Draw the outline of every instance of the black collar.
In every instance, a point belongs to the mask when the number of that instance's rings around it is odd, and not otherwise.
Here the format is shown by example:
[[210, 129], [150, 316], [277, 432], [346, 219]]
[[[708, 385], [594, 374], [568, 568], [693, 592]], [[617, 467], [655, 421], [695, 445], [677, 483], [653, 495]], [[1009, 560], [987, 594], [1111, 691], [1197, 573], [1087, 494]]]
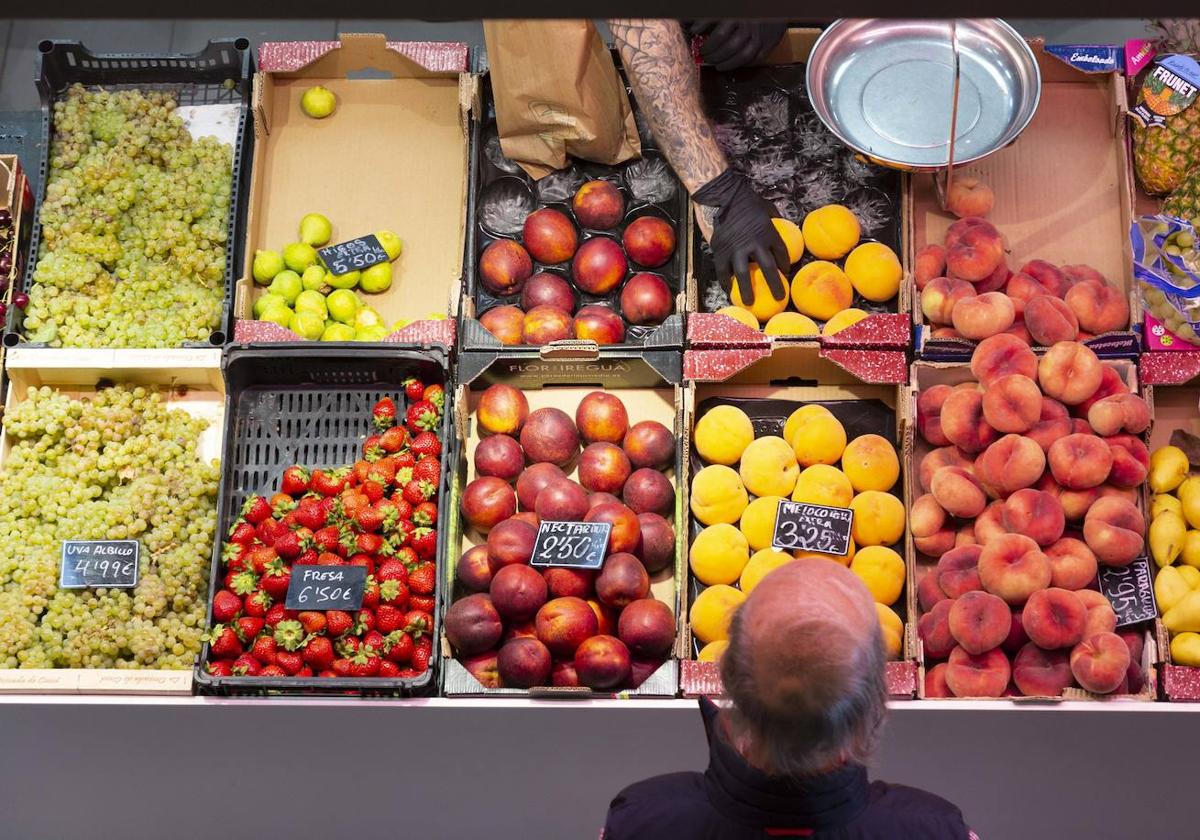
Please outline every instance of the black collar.
[[860, 814], [867, 804], [869, 791], [866, 769], [858, 765], [848, 765], [824, 775], [800, 780], [773, 777], [749, 765], [721, 734], [718, 707], [703, 696], [699, 703], [710, 747], [710, 762], [704, 777], [706, 791], [715, 808], [732, 820], [757, 827], [826, 829], [844, 825]]

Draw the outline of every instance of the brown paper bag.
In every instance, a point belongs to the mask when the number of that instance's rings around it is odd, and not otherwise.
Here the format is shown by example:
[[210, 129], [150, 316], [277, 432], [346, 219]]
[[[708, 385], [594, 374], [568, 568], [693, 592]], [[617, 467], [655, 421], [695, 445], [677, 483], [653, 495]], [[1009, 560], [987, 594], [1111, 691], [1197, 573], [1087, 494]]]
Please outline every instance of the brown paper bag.
[[640, 156], [640, 141], [627, 93], [610, 54], [591, 20], [484, 20], [484, 27], [501, 150], [535, 179], [567, 166], [568, 155], [603, 164], [615, 164]]

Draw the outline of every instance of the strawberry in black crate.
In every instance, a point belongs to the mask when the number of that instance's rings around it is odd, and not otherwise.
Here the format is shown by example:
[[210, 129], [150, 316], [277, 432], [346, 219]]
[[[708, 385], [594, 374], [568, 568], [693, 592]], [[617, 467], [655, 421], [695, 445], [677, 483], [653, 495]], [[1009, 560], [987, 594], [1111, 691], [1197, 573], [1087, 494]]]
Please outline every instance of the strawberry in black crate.
[[[211, 623], [196, 682], [212, 690], [412, 692], [432, 683], [439, 560], [439, 512], [447, 483], [443, 462], [443, 445], [448, 429], [443, 367], [419, 376], [405, 376], [386, 392], [377, 384], [310, 390], [247, 389], [236, 404], [231, 457], [247, 456], [246, 440], [260, 443], [262, 433], [288, 434], [301, 427], [321, 435], [320, 443], [294, 437], [283, 448], [294, 462], [273, 481], [227, 482], [226, 492], [240, 486], [259, 488], [235, 508], [225, 497], [222, 509], [232, 510], [214, 576]], [[261, 477], [253, 463], [231, 464], [232, 472]], [[359, 377], [322, 376], [336, 383]], [[279, 414], [262, 410], [266, 400]], [[298, 402], [306, 417], [295, 417]]]

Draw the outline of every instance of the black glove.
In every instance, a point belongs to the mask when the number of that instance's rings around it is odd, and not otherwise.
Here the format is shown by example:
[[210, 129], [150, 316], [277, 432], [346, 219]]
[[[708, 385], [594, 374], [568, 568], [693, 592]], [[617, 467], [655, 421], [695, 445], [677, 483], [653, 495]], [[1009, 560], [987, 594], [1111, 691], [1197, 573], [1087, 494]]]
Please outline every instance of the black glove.
[[779, 270], [790, 269], [787, 248], [771, 220], [780, 216], [775, 206], [757, 194], [746, 179], [731, 168], [727, 169], [695, 192], [692, 197], [697, 204], [717, 208], [710, 245], [718, 277], [727, 290], [730, 276], [735, 274], [742, 303], [749, 305], [754, 299], [748, 263], [752, 261], [758, 264], [775, 299], [784, 298], [786, 286]]
[[787, 30], [787, 21], [729, 20], [715, 20], [708, 19], [688, 22], [687, 29], [690, 36], [704, 36], [699, 52], [704, 61], [719, 71], [726, 72], [760, 60], [777, 44]]

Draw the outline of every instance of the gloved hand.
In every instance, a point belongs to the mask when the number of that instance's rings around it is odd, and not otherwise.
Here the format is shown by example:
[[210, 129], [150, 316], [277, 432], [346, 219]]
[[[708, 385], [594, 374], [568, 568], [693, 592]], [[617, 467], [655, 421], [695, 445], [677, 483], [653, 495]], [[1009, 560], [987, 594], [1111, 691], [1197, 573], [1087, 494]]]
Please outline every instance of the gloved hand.
[[787, 21], [731, 20], [704, 19], [689, 22], [686, 27], [689, 35], [705, 37], [699, 51], [705, 62], [723, 72], [744, 66], [762, 58], [777, 44], [787, 30]]
[[748, 263], [752, 261], [758, 264], [775, 299], [784, 298], [786, 286], [779, 271], [790, 269], [787, 248], [771, 220], [780, 216], [774, 205], [757, 194], [746, 179], [731, 168], [727, 169], [695, 192], [692, 197], [697, 204], [716, 208], [713, 233], [710, 244], [718, 277], [723, 284], [728, 284], [731, 275], [736, 276], [740, 298], [747, 306], [753, 302], [754, 296]]

